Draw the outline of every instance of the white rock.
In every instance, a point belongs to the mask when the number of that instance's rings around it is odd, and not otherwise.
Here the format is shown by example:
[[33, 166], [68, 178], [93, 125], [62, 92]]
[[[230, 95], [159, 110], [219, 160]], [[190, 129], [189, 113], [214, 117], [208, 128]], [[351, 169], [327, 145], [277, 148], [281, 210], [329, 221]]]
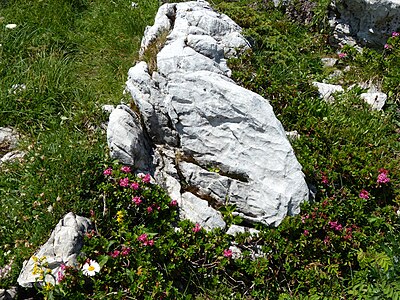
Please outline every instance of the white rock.
[[347, 27], [347, 32], [342, 31], [344, 35], [353, 36], [360, 42], [365, 43], [384, 45], [389, 36], [400, 27], [400, 1], [396, 0], [335, 0], [333, 3], [339, 19], [338, 22], [343, 27]]
[[316, 87], [318, 88], [318, 91], [321, 98], [328, 102], [333, 102], [334, 100], [333, 94], [336, 93], [340, 92], [344, 92], [344, 90], [340, 85], [336, 85], [317, 82], [315, 82], [311, 83]]
[[10, 151], [16, 148], [18, 144], [19, 136], [18, 132], [12, 128], [8, 127], [0, 127], [0, 150], [3, 151]]
[[114, 159], [120, 160], [123, 164], [132, 166], [139, 171], [146, 172], [150, 170], [152, 163], [152, 156], [151, 158], [152, 151], [144, 135], [139, 119], [131, 109], [125, 105], [118, 105], [116, 109], [110, 114], [108, 127], [107, 130], [107, 140], [110, 151], [110, 156]]
[[211, 207], [208, 202], [197, 197], [190, 192], [186, 192], [182, 194], [182, 203], [180, 204], [181, 216], [186, 219], [188, 219], [194, 223], [198, 223], [202, 227], [208, 230], [211, 230], [217, 228], [225, 228], [226, 225], [220, 212]]
[[321, 61], [324, 67], [333, 67], [336, 63], [338, 59], [329, 57], [324, 57], [326, 58], [322, 58]]
[[[48, 264], [47, 268], [51, 270], [52, 275], [46, 275], [45, 280], [47, 282], [56, 283], [54, 278], [57, 278], [57, 274], [62, 263], [68, 266], [73, 266], [77, 264], [77, 257], [83, 245], [83, 235], [92, 229], [92, 225], [89, 219], [76, 215], [70, 212], [61, 219], [51, 234], [49, 240], [33, 255], [39, 259], [45, 257], [45, 260]], [[33, 275], [33, 268], [35, 264], [34, 260], [31, 256], [30, 260], [24, 262], [23, 267], [17, 280], [19, 285], [23, 287], [32, 287], [38, 280], [38, 275]]]
[[17, 24], [7, 24], [5, 27], [5, 28], [10, 29], [15, 29], [17, 26]]
[[21, 159], [25, 156], [26, 153], [22, 151], [16, 150], [9, 152], [2, 157], [0, 159], [0, 165], [3, 163], [7, 162], [11, 162], [16, 160]]
[[[142, 62], [130, 69], [126, 89], [131, 95], [142, 116], [148, 135], [157, 146], [155, 150], [155, 178], [179, 203], [181, 214], [206, 228], [224, 227], [222, 217], [210, 205], [235, 204], [237, 209], [236, 213], [251, 222], [260, 222], [270, 225], [278, 225], [286, 215], [298, 214], [300, 203], [308, 199], [308, 188], [303, 174], [281, 124], [276, 118], [268, 101], [255, 93], [238, 86], [229, 78], [230, 72], [225, 60], [227, 56], [236, 54], [249, 48], [247, 41], [240, 35], [240, 28], [228, 17], [213, 11], [206, 1], [162, 5], [157, 15], [154, 26], [148, 28], [142, 41], [142, 52], [162, 33], [168, 31], [168, 36], [163, 47], [157, 55], [157, 71], [150, 76], [146, 63]], [[133, 146], [127, 142], [125, 147], [127, 153], [131, 153]], [[132, 129], [119, 129], [124, 137]], [[179, 184], [184, 180], [191, 188]], [[211, 172], [210, 169], [219, 169], [221, 173]], [[109, 135], [115, 134], [110, 130]]]
[[102, 111], [106, 113], [111, 114], [112, 112], [115, 108], [115, 106], [113, 105], [103, 105], [102, 107]]
[[367, 93], [363, 93], [360, 95], [361, 99], [362, 99], [370, 105], [371, 105], [372, 109], [377, 110], [381, 110], [385, 104], [387, 99], [387, 95], [385, 93], [381, 92], [369, 92]]

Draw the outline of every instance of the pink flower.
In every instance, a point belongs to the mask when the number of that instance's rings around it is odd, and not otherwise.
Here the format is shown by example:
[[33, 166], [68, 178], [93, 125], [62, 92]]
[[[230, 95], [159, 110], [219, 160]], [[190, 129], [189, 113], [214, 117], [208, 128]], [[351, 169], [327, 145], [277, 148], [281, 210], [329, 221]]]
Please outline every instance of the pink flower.
[[231, 249], [225, 249], [223, 252], [223, 256], [229, 258], [231, 258], [233, 253]]
[[192, 228], [192, 231], [196, 233], [200, 231], [201, 230], [201, 226], [197, 223], [196, 223], [194, 228]]
[[308, 230], [304, 230], [303, 234], [304, 236], [308, 236], [309, 235], [309, 231]]
[[114, 250], [114, 251], [110, 253], [110, 256], [114, 258], [118, 257], [120, 253], [120, 251], [116, 250]]
[[131, 172], [131, 168], [128, 166], [122, 166], [121, 169], [122, 172], [126, 173], [130, 173]]
[[121, 255], [124, 256], [128, 256], [131, 250], [131, 248], [127, 247], [122, 247]]
[[384, 49], [389, 49], [393, 48], [391, 45], [387, 44], [385, 44], [384, 47]]
[[132, 198], [133, 203], [137, 204], [135, 205], [140, 205], [142, 202], [141, 198], [137, 196], [136, 196]]
[[320, 181], [324, 184], [328, 184], [329, 183], [328, 179], [326, 175], [322, 175], [322, 180]]
[[129, 178], [122, 178], [124, 179], [120, 179], [119, 184], [121, 187], [125, 187], [129, 186]]
[[151, 179], [151, 178], [150, 174], [147, 173], [143, 178], [142, 176], [142, 181], [145, 183], [149, 183]]
[[339, 53], [338, 54], [339, 59], [345, 58], [347, 55], [346, 53], [341, 52]]
[[400, 33], [398, 32], [392, 32], [392, 37], [396, 37], [400, 36]]
[[327, 244], [326, 245], [330, 243], [330, 237], [328, 236], [326, 236], [323, 242], [325, 243], [323, 244]]
[[103, 171], [103, 174], [106, 176], [108, 176], [112, 174], [112, 168], [107, 168], [107, 169]]
[[301, 217], [301, 221], [304, 225], [306, 219], [310, 218], [309, 217], [308, 213], [307, 215]]
[[387, 176], [389, 172], [388, 170], [382, 168], [380, 169], [379, 170], [379, 174], [377, 179], [377, 183], [380, 184], [385, 184], [390, 182], [390, 178]]
[[147, 212], [150, 213], [154, 210], [153, 209], [152, 207], [147, 207]]
[[363, 189], [362, 189], [359, 194], [359, 197], [365, 199], [369, 199], [369, 195], [368, 191], [367, 191]]
[[147, 234], [143, 234], [141, 235], [136, 239], [140, 242], [146, 242], [147, 240], [147, 236], [148, 238]]
[[150, 246], [153, 246], [154, 244], [154, 240], [149, 240], [147, 244]]
[[65, 276], [64, 272], [61, 270], [60, 269], [57, 273], [57, 282], [60, 283], [63, 279], [64, 281]]
[[172, 200], [169, 205], [173, 207], [177, 206], [178, 204], [177, 200]]
[[336, 221], [329, 221], [330, 228], [335, 230], [337, 231], [339, 231], [344, 227]]
[[131, 188], [134, 190], [138, 190], [139, 188], [139, 184], [137, 182], [133, 182], [131, 185]]

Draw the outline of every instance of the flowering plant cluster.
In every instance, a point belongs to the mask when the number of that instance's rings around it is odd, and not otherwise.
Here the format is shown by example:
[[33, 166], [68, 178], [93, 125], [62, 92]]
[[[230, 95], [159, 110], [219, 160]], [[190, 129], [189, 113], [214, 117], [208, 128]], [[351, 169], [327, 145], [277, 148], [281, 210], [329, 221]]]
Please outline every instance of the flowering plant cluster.
[[[176, 297], [185, 291], [185, 287], [190, 286], [192, 291], [197, 289], [196, 284], [189, 279], [194, 276], [201, 276], [205, 282], [213, 283], [223, 272], [225, 266], [231, 264], [232, 252], [227, 241], [214, 233], [205, 231], [199, 223], [193, 224], [187, 221], [178, 221], [177, 214], [179, 209], [177, 200], [171, 200], [161, 188], [154, 184], [150, 174], [134, 174], [129, 166], [115, 166], [104, 168], [103, 174], [105, 182], [99, 185], [102, 193], [97, 206], [89, 213], [92, 220], [96, 225], [97, 231], [87, 232], [79, 267], [75, 268], [67, 267], [60, 269], [58, 284], [49, 293], [65, 297], [82, 299], [87, 298], [94, 299], [147, 298], [171, 299]], [[208, 272], [212, 272], [215, 277], [208, 277]]]

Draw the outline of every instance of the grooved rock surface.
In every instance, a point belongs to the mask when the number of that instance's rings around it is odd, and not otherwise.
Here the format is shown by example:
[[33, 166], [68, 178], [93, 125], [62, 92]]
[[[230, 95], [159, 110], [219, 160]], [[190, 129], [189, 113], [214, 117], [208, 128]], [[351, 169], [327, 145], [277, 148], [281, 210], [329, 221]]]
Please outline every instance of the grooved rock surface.
[[[45, 281], [48, 282], [54, 283], [62, 264], [69, 266], [76, 264], [76, 260], [83, 244], [83, 235], [93, 228], [90, 220], [84, 217], [78, 216], [70, 212], [63, 217], [56, 226], [47, 242], [33, 255], [39, 259], [44, 257], [53, 276], [46, 275]], [[17, 280], [19, 285], [23, 287], [32, 287], [35, 282], [39, 283], [38, 278], [39, 274], [35, 275], [33, 274], [33, 270], [35, 263], [32, 256], [29, 260], [24, 262], [23, 267]]]
[[[281, 124], [275, 116], [269, 102], [260, 96], [235, 84], [229, 77], [231, 72], [226, 63], [226, 58], [236, 55], [249, 48], [249, 44], [240, 33], [242, 29], [228, 17], [213, 11], [206, 1], [162, 5], [157, 15], [154, 26], [147, 28], [142, 43], [142, 54], [155, 43], [166, 40], [157, 55], [157, 70], [149, 70], [145, 62], [140, 62], [130, 69], [126, 89], [131, 95], [141, 115], [147, 134], [154, 146], [154, 177], [180, 205], [181, 215], [206, 228], [226, 227], [221, 215], [216, 209], [224, 204], [236, 205], [236, 212], [248, 222], [259, 222], [270, 225], [278, 225], [286, 215], [298, 214], [300, 203], [308, 199], [308, 188], [303, 174]], [[115, 147], [111, 153], [113, 157], [119, 157]], [[121, 149], [122, 153], [132, 153]], [[131, 129], [120, 129], [125, 132]], [[109, 135], [108, 140], [114, 139]]]
[[355, 37], [358, 41], [364, 44], [369, 44], [384, 45], [387, 39], [391, 35], [393, 31], [397, 31], [400, 27], [400, 0], [337, 0], [332, 2], [335, 9], [336, 14], [331, 20], [331, 24], [334, 28], [334, 35], [333, 39], [342, 44], [354, 44], [355, 40], [352, 40], [351, 36]]

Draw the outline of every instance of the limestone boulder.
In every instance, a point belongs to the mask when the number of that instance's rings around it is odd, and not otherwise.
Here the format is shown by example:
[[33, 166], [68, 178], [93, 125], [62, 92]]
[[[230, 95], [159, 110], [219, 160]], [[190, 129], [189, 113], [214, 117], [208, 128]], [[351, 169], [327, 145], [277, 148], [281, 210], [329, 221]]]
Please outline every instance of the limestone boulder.
[[33, 274], [33, 270], [36, 258], [41, 259], [48, 264], [46, 268], [51, 270], [51, 275], [46, 275], [45, 281], [47, 282], [56, 283], [57, 276], [61, 265], [74, 266], [77, 262], [77, 258], [83, 245], [83, 238], [84, 234], [92, 230], [93, 226], [90, 220], [84, 217], [78, 216], [70, 212], [63, 217], [56, 226], [47, 242], [27, 261], [24, 262], [23, 267], [17, 280], [18, 284], [23, 287], [33, 287], [34, 284], [41, 284], [41, 282], [38, 278], [39, 274]]
[[[308, 188], [303, 174], [282, 126], [267, 99], [239, 86], [230, 78], [231, 72], [226, 63], [226, 59], [249, 49], [249, 44], [241, 34], [241, 28], [225, 15], [215, 12], [206, 1], [193, 1], [175, 4], [165, 4], [160, 8], [153, 26], [146, 29], [142, 44], [141, 54], [156, 41], [164, 41], [156, 56], [157, 68], [151, 71], [145, 62], [140, 62], [130, 69], [126, 89], [132, 96], [133, 105], [138, 109], [142, 123], [136, 119], [136, 125], [142, 127], [149, 144], [153, 146], [154, 177], [179, 203], [181, 216], [198, 223], [206, 229], [226, 226], [217, 208], [225, 204], [235, 205], [237, 214], [249, 222], [258, 222], [276, 226], [288, 215], [298, 214], [301, 203], [308, 199]], [[117, 119], [113, 122], [123, 125], [119, 130], [108, 130], [109, 147], [113, 146], [114, 135], [127, 137], [133, 129]], [[128, 138], [125, 146], [121, 145], [121, 153], [131, 153], [139, 144], [133, 145]]]

